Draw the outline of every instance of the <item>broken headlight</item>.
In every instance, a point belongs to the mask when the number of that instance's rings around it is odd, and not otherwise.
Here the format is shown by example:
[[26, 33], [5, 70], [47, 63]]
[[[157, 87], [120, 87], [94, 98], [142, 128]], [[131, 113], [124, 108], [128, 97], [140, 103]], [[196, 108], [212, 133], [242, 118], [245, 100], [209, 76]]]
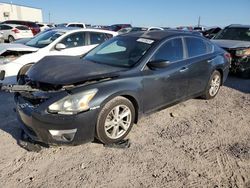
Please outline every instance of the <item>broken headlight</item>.
[[236, 51], [235, 55], [238, 56], [242, 57], [243, 56], [250, 56], [250, 48], [248, 48], [246, 49], [236, 50]]
[[48, 111], [51, 113], [66, 114], [70, 115], [89, 110], [89, 103], [93, 98], [97, 92], [98, 90], [96, 89], [92, 89], [94, 90], [91, 90], [81, 93], [70, 95], [56, 102], [49, 106]]
[[19, 57], [15, 56], [10, 56], [8, 57], [0, 57], [0, 64], [6, 64], [15, 60]]

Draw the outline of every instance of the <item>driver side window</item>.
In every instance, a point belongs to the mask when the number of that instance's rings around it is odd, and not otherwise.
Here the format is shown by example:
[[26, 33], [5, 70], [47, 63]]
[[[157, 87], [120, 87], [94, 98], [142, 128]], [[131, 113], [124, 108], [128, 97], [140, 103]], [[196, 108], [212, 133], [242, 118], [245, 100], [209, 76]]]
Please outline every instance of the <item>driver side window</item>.
[[64, 44], [67, 47], [65, 48], [69, 48], [78, 47], [85, 46], [85, 34], [82, 32], [77, 32], [79, 33], [74, 33], [67, 36], [63, 39], [62, 40], [60, 43]]
[[182, 60], [184, 57], [183, 49], [182, 40], [181, 38], [175, 38], [177, 39], [172, 39], [168, 41], [160, 47], [153, 57], [152, 60], [161, 60], [173, 62]]

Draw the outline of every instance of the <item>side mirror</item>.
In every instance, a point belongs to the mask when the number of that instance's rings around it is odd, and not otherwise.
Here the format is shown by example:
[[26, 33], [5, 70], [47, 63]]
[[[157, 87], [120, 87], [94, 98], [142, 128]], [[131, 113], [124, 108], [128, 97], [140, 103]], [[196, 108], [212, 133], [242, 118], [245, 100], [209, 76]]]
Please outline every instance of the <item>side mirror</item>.
[[56, 43], [55, 49], [59, 51], [62, 50], [66, 49], [66, 46], [64, 44], [60, 43], [58, 43], [57, 45]]
[[170, 61], [166, 60], [154, 60], [149, 62], [148, 62], [147, 66], [151, 69], [165, 68], [166, 67], [170, 64]]

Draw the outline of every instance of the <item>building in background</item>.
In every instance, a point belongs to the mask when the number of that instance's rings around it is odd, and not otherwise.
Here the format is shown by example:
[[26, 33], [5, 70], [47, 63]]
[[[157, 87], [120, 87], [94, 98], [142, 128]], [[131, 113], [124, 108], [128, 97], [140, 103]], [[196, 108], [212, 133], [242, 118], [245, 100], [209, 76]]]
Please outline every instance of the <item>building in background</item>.
[[10, 3], [5, 3], [0, 2], [0, 22], [8, 20], [19, 20], [28, 21], [39, 22], [43, 22], [42, 11], [42, 9], [36, 8], [20, 5], [18, 5]]

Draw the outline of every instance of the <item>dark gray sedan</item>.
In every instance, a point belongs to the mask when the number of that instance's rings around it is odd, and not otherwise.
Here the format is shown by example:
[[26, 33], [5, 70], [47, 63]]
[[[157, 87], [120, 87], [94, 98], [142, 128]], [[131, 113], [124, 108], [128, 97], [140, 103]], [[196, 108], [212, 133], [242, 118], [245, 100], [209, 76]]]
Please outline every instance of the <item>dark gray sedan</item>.
[[94, 140], [95, 137], [104, 143], [114, 143], [123, 139], [142, 115], [164, 108], [188, 99], [201, 96], [205, 99], [211, 99], [215, 97], [228, 75], [230, 63], [230, 55], [222, 49], [203, 37], [186, 32], [168, 30], [170, 31], [159, 31], [139, 32], [122, 35], [109, 40], [94, 49], [83, 57], [47, 57], [32, 66], [19, 82], [24, 84], [23, 90], [16, 94], [17, 113], [22, 127], [26, 133], [34, 140], [51, 144], [77, 144]]

